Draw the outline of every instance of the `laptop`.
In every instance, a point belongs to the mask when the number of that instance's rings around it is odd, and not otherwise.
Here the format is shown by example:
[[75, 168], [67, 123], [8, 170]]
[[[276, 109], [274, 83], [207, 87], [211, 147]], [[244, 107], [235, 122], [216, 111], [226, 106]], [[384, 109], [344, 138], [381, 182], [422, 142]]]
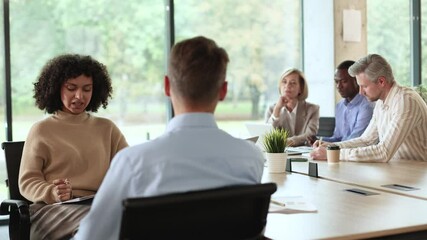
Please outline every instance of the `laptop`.
[[259, 137], [260, 136], [255, 136], [251, 137], [244, 139], [247, 140], [251, 142], [256, 143]]
[[268, 132], [272, 130], [273, 128], [271, 124], [264, 123], [260, 123], [248, 122], [249, 123], [245, 123], [247, 129], [250, 136], [258, 136], [258, 138], [256, 142], [257, 145], [263, 149], [263, 143], [262, 145], [263, 140], [263, 136]]

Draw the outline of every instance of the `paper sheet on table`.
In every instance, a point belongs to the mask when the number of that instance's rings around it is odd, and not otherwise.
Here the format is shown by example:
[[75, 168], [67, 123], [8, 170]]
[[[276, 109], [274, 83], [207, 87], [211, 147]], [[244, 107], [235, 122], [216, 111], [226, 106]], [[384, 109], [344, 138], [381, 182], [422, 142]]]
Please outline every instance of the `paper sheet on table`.
[[[269, 211], [269, 213], [282, 213], [286, 214], [301, 213], [312, 213], [317, 212], [317, 208], [314, 205], [307, 201], [301, 196], [284, 196], [282, 197], [272, 197], [272, 202], [270, 202]], [[282, 204], [276, 204], [278, 203], [276, 202], [280, 203]], [[281, 205], [284, 204], [284, 206]]]
[[287, 151], [288, 155], [298, 155], [307, 153], [309, 154], [313, 149], [312, 147], [306, 146], [301, 146], [297, 147], [287, 147], [286, 149], [286, 153]]

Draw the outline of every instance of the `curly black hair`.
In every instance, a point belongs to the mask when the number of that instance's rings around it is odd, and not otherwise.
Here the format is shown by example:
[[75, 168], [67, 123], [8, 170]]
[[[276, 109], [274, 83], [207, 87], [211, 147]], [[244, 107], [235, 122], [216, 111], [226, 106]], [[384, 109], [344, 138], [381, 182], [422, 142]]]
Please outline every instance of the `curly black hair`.
[[35, 103], [38, 108], [49, 113], [53, 113], [59, 110], [62, 110], [63, 105], [60, 94], [63, 83], [69, 79], [78, 77], [83, 74], [88, 77], [92, 77], [93, 83], [93, 90], [91, 100], [85, 110], [88, 111], [97, 112], [101, 104], [104, 109], [108, 106], [108, 100], [111, 96], [113, 91], [110, 78], [106, 66], [89, 56], [84, 56], [76, 54], [63, 54], [65, 55], [60, 55], [48, 61], [42, 69], [40, 74], [37, 80], [34, 84], [34, 97], [36, 101]]

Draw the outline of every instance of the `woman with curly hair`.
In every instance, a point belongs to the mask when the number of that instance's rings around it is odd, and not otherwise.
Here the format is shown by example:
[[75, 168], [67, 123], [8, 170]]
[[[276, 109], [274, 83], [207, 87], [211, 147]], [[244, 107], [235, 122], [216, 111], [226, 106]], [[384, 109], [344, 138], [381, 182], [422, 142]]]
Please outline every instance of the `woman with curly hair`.
[[43, 68], [34, 86], [34, 96], [36, 105], [51, 115], [45, 119], [34, 124], [29, 132], [24, 146], [20, 169], [19, 184], [20, 191], [23, 196], [34, 203], [30, 207], [31, 223], [31, 238], [42, 239], [60, 239], [76, 230], [80, 220], [86, 213], [90, 206], [84, 205], [51, 205], [55, 203], [65, 201], [78, 197], [86, 196], [95, 194], [99, 187], [114, 155], [120, 150], [128, 146], [124, 136], [114, 123], [110, 120], [92, 115], [88, 112], [97, 112], [100, 106], [106, 108], [112, 93], [111, 80], [105, 66], [89, 56], [84, 56], [73, 54], [67, 54], [58, 56], [50, 60]]

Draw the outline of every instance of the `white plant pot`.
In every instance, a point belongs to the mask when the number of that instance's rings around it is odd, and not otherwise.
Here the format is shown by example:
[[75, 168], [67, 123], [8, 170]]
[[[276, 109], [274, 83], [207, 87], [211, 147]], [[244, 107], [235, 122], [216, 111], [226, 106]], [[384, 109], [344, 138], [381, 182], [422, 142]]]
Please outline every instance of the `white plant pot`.
[[267, 166], [269, 173], [284, 173], [286, 168], [287, 154], [286, 152], [282, 153], [265, 153], [266, 158], [267, 162]]

